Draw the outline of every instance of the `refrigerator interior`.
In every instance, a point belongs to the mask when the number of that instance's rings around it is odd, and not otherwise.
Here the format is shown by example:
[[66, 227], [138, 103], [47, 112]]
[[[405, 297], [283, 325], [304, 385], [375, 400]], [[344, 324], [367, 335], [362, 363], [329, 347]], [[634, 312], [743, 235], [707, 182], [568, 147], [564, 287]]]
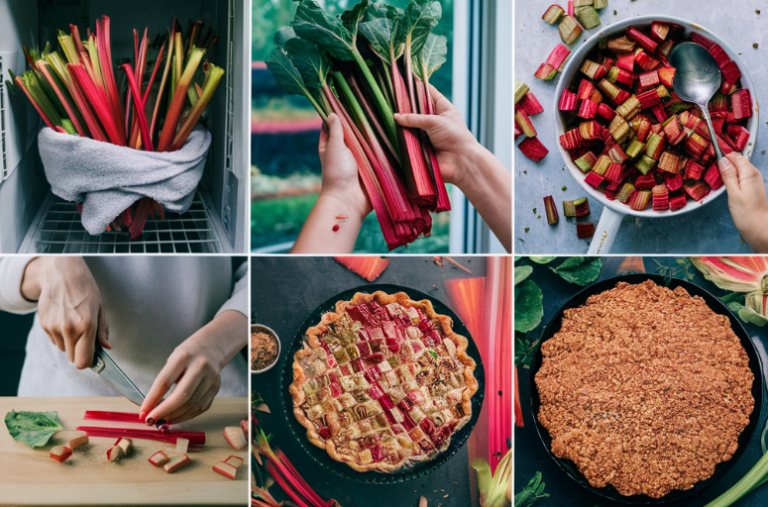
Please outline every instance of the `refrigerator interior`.
[[[0, 4], [0, 158], [0, 253], [245, 253], [247, 242], [248, 165], [249, 117], [250, 5], [249, 0], [3, 0]], [[103, 15], [110, 17], [113, 62], [117, 65], [121, 58], [133, 58], [133, 28], [141, 32], [147, 27], [150, 40], [158, 33], [165, 33], [176, 16], [186, 37], [190, 20], [202, 20], [218, 37], [218, 41], [206, 58], [226, 71], [208, 108], [206, 125], [213, 137], [204, 172], [190, 211], [182, 215], [168, 213], [164, 220], [150, 218], [138, 240], [129, 241], [127, 232], [108, 232], [92, 237], [83, 228], [75, 205], [52, 195], [44, 174], [37, 147], [37, 133], [44, 124], [23, 92], [12, 96], [4, 82], [10, 79], [8, 69], [19, 75], [26, 69], [22, 46], [44, 46], [48, 40], [55, 49], [59, 47], [56, 37], [58, 30], [69, 32], [69, 23], [77, 23], [83, 38], [86, 26], [95, 31], [95, 20]]]

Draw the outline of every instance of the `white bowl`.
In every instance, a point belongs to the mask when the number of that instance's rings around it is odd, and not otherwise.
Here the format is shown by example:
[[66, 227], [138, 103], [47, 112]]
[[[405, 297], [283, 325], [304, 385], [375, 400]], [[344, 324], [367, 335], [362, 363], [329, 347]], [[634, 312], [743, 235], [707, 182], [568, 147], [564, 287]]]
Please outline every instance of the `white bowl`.
[[279, 361], [280, 356], [281, 352], [281, 343], [279, 337], [276, 332], [267, 326], [259, 324], [252, 324], [251, 327], [251, 335], [256, 332], [261, 331], [271, 335], [277, 341], [278, 347], [277, 355], [273, 363], [266, 367], [262, 369], [258, 370], [251, 370], [252, 373], [263, 373], [273, 368]]
[[624, 33], [629, 26], [643, 29], [648, 28], [654, 20], [680, 25], [685, 29], [684, 38], [689, 39], [691, 32], [697, 32], [720, 45], [739, 68], [742, 73], [741, 82], [743, 88], [751, 91], [753, 115], [748, 121], [746, 127], [751, 134], [746, 148], [743, 153], [747, 158], [751, 158], [756, 144], [759, 121], [759, 112], [755, 90], [747, 69], [737, 53], [722, 39], [709, 30], [699, 25], [677, 17], [662, 15], [647, 15], [628, 19], [608, 26], [595, 34], [574, 51], [560, 76], [554, 102], [556, 138], [560, 152], [571, 174], [588, 193], [590, 197], [598, 200], [605, 208], [590, 249], [591, 254], [605, 253], [609, 250], [621, 221], [626, 214], [647, 218], [663, 218], [697, 210], [726, 192], [724, 186], [711, 192], [701, 201], [688, 201], [685, 207], [676, 211], [654, 211], [650, 208], [642, 211], [637, 211], [620, 202], [607, 199], [604, 194], [584, 182], [586, 175], [576, 165], [568, 153], [559, 143], [560, 136], [565, 133], [566, 113], [559, 110], [560, 97], [578, 75], [583, 61], [602, 39]]

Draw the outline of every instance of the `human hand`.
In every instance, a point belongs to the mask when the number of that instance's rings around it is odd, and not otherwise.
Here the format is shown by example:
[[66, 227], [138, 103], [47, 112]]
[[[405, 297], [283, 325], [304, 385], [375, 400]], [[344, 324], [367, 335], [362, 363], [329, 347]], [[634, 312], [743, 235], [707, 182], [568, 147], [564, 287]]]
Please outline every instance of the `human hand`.
[[460, 114], [453, 104], [438, 91], [434, 86], [430, 85], [430, 90], [435, 106], [435, 115], [409, 114], [394, 114], [395, 119], [400, 126], [424, 130], [427, 133], [435, 151], [443, 178], [446, 182], [455, 184], [461, 188], [464, 178], [474, 165], [471, 160], [478, 149], [483, 149], [466, 126]]
[[106, 349], [112, 348], [108, 338], [108, 328], [100, 292], [91, 272], [81, 257], [50, 256], [34, 258], [26, 267], [21, 288], [22, 295], [29, 300], [38, 302], [38, 314], [41, 326], [53, 344], [57, 346], [78, 369], [85, 369], [92, 365], [96, 339]]
[[359, 177], [357, 163], [351, 151], [345, 144], [343, 126], [336, 114], [332, 113], [328, 118], [328, 129], [324, 126], [321, 132], [318, 149], [322, 167], [322, 186], [319, 199], [328, 199], [338, 201], [344, 205], [344, 209], [351, 208], [352, 212], [357, 213], [362, 221], [373, 209]]
[[[161, 420], [171, 423], [179, 423], [196, 417], [208, 410], [221, 386], [221, 371], [247, 342], [247, 318], [239, 312], [231, 310], [221, 313], [213, 320], [179, 345], [169, 357], [165, 365], [156, 378], [141, 407], [141, 417], [149, 426]], [[175, 385], [172, 392], [165, 400], [161, 399]]]
[[768, 200], [762, 174], [746, 157], [737, 153], [731, 153], [721, 160], [719, 164], [722, 179], [726, 187], [728, 195], [728, 204], [735, 225], [746, 242], [758, 253], [768, 253]]

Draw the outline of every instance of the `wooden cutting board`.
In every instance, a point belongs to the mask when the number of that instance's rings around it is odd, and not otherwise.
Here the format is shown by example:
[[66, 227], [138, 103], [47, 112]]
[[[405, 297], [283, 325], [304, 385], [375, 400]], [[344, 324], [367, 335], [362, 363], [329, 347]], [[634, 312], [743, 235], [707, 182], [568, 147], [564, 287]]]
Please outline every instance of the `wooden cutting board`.
[[[222, 435], [225, 426], [236, 426], [249, 415], [247, 398], [216, 398], [210, 410], [195, 419], [171, 428], [206, 432], [206, 442], [201, 452], [188, 452], [191, 464], [170, 474], [146, 461], [156, 450], [172, 450], [175, 445], [157, 441], [133, 439], [134, 452], [118, 462], [107, 462], [106, 451], [115, 442], [114, 438], [91, 438], [89, 444], [80, 448], [63, 464], [49, 458], [50, 447], [65, 444], [69, 438], [54, 436], [45, 448], [34, 449], [13, 440], [4, 424], [0, 424], [0, 505], [243, 505], [249, 503], [248, 448], [238, 451], [232, 449]], [[83, 420], [85, 410], [137, 412], [138, 407], [122, 397], [88, 397], [32, 398], [0, 397], [0, 417], [11, 411], [57, 411], [65, 429], [73, 429], [78, 426], [98, 426], [148, 428], [140, 424]], [[212, 466], [230, 455], [236, 455], [245, 460], [233, 481], [213, 471]]]

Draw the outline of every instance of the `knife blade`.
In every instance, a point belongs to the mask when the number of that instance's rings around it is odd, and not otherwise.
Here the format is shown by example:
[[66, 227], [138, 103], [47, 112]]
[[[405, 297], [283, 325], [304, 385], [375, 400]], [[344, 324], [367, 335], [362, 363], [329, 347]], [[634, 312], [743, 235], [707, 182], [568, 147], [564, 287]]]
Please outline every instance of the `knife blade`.
[[125, 397], [130, 401], [139, 406], [143, 403], [145, 397], [142, 393], [121, 369], [117, 365], [107, 353], [97, 344], [94, 354], [94, 360], [91, 369], [95, 372], [121, 395]]

